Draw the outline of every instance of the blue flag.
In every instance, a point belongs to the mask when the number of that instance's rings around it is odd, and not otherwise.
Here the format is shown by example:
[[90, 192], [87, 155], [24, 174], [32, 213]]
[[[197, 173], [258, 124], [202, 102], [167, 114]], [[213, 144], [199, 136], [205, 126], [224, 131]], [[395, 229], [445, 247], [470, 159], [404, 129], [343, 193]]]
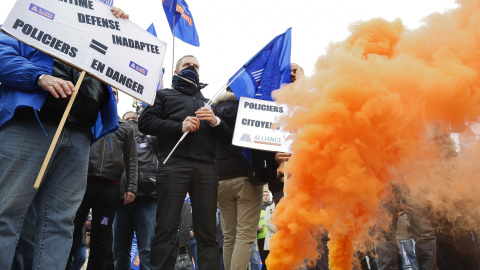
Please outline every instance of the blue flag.
[[154, 36], [157, 37], [156, 31], [153, 22], [147, 29], [146, 31], [150, 33]]
[[[246, 97], [267, 100], [272, 100], [272, 91], [278, 89], [285, 83], [290, 83], [290, 57], [292, 45], [292, 28], [288, 28], [286, 32], [276, 37], [262, 49], [239, 70], [228, 82], [231, 82], [230, 87], [237, 98]], [[234, 82], [233, 79], [240, 74]]]
[[113, 6], [114, 2], [114, 0], [98, 0], [101, 2], [111, 7]]
[[[163, 7], [169, 24], [171, 29], [174, 36], [185, 42], [194, 46], [200, 46], [199, 39], [195, 26], [192, 15], [187, 4], [185, 0], [163, 0]], [[173, 27], [175, 24], [175, 30]]]
[[[283, 83], [290, 83], [290, 77], [291, 69], [290, 65], [291, 51], [291, 27], [286, 32], [276, 37], [254, 56], [238, 71], [229, 80], [230, 87], [239, 101], [241, 96], [272, 101], [271, 92], [280, 88]], [[251, 158], [252, 150], [248, 148], [242, 148], [242, 153], [251, 164]]]
[[[272, 100], [271, 93], [272, 91], [280, 88], [283, 83], [290, 83], [290, 76], [291, 70], [290, 66], [291, 46], [291, 27], [286, 32], [276, 37], [246, 63], [229, 81], [231, 89], [239, 100], [241, 96], [265, 100]], [[240, 74], [234, 82], [233, 79], [239, 74]]]

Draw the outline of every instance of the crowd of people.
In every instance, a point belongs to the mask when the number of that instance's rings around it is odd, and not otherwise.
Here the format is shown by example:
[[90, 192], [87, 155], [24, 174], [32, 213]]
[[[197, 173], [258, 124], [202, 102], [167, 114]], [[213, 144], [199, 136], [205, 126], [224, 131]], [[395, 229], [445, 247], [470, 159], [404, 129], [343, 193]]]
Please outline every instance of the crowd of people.
[[[239, 148], [231, 145], [239, 101], [230, 90], [216, 99], [214, 107], [204, 106], [209, 102], [200, 92], [205, 85], [200, 82], [200, 62], [192, 55], [186, 55], [177, 61], [171, 89], [158, 90], [154, 104], [139, 112], [126, 112], [121, 119], [117, 115], [118, 91], [89, 76], [84, 79], [39, 189], [32, 188], [55, 131], [80, 73], [67, 65], [0, 32], [0, 186], [0, 269], [80, 269], [86, 260], [86, 230], [91, 231], [87, 269], [132, 269], [131, 246], [135, 234], [138, 247], [139, 268], [143, 270], [180, 269], [188, 266], [204, 270], [230, 270], [265, 269], [271, 239], [277, 230], [272, 218], [276, 207], [284, 195], [285, 164], [291, 154]], [[385, 202], [383, 206], [393, 218], [375, 234], [379, 236], [370, 253], [358, 256], [364, 269], [479, 269], [477, 235], [469, 231], [459, 232], [453, 240], [443, 235], [444, 241], [437, 241], [438, 232], [430, 220], [427, 207], [397, 207], [407, 203], [399, 194], [394, 202]], [[314, 265], [303, 265], [301, 269], [328, 269], [328, 248]], [[298, 64], [291, 63], [291, 84], [303, 76], [303, 70]], [[112, 13], [119, 18], [128, 19], [128, 15], [118, 8], [112, 8]], [[185, 131], [189, 133], [165, 163], [167, 157]], [[328, 243], [327, 232], [321, 242]]]

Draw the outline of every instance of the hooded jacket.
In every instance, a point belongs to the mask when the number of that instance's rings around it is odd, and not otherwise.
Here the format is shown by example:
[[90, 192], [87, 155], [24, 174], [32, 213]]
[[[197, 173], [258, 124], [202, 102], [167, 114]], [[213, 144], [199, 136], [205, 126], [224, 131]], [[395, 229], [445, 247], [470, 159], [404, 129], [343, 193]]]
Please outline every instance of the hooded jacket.
[[[139, 122], [139, 130], [144, 134], [155, 136], [158, 138], [158, 151], [161, 163], [165, 159], [181, 137], [182, 135], [182, 124], [187, 116], [195, 117], [195, 111], [205, 106], [208, 101], [200, 92], [201, 88], [190, 83], [173, 81], [173, 89], [164, 89], [157, 91], [155, 101], [153, 106], [147, 107], [140, 117]], [[176, 150], [170, 158], [178, 158], [196, 160], [214, 163], [216, 149], [215, 138], [222, 140], [227, 131], [227, 127], [223, 121], [217, 127], [212, 127], [208, 121], [200, 121], [200, 129], [194, 132], [190, 132], [178, 146]], [[215, 112], [214, 105], [211, 109]]]
[[[14, 116], [17, 109], [24, 108], [31, 108], [35, 114], [41, 109], [49, 93], [36, 85], [36, 78], [42, 74], [52, 74], [54, 62], [53, 58], [3, 33], [0, 33], [0, 126], [2, 126]], [[92, 128], [92, 136], [94, 140], [108, 133], [115, 131], [118, 127], [116, 102], [113, 93], [109, 90], [110, 96], [101, 106], [95, 125]]]

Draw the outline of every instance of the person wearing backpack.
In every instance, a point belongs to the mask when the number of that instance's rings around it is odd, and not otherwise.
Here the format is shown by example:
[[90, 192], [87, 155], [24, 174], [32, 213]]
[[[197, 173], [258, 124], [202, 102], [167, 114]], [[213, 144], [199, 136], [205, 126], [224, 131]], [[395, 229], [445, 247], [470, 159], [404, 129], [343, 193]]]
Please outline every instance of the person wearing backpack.
[[[137, 196], [134, 202], [122, 206], [116, 212], [113, 227], [113, 253], [115, 270], [131, 270], [131, 262], [136, 258], [130, 258], [130, 253], [132, 246], [132, 240], [135, 231], [136, 235], [140, 262], [140, 270], [150, 270], [150, 259], [151, 243], [153, 238], [156, 221], [155, 217], [157, 205], [157, 195], [155, 190], [156, 176], [158, 161], [156, 150], [156, 145], [157, 141], [156, 137], [144, 135], [138, 131], [138, 115], [134, 112], [128, 112], [123, 115], [123, 120], [128, 122], [134, 127], [137, 151], [138, 169], [138, 189]], [[126, 182], [122, 181], [121, 189]]]

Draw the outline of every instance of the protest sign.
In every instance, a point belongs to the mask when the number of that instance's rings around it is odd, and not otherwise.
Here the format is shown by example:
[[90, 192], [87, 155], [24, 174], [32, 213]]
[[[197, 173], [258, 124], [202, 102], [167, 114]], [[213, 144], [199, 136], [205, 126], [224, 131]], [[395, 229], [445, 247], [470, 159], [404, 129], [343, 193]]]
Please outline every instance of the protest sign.
[[18, 0], [2, 26], [2, 31], [35, 48], [94, 76], [105, 83], [114, 87], [137, 99], [151, 105], [154, 101], [157, 88], [161, 75], [161, 71], [166, 49], [166, 43], [158, 39], [129, 20], [115, 18], [107, 5], [95, 0]]
[[277, 123], [280, 117], [288, 115], [288, 107], [284, 104], [278, 104], [274, 102], [250, 98], [241, 97], [238, 110], [232, 144], [238, 146], [254, 149], [278, 152], [291, 152], [290, 147], [294, 134], [283, 130]]

